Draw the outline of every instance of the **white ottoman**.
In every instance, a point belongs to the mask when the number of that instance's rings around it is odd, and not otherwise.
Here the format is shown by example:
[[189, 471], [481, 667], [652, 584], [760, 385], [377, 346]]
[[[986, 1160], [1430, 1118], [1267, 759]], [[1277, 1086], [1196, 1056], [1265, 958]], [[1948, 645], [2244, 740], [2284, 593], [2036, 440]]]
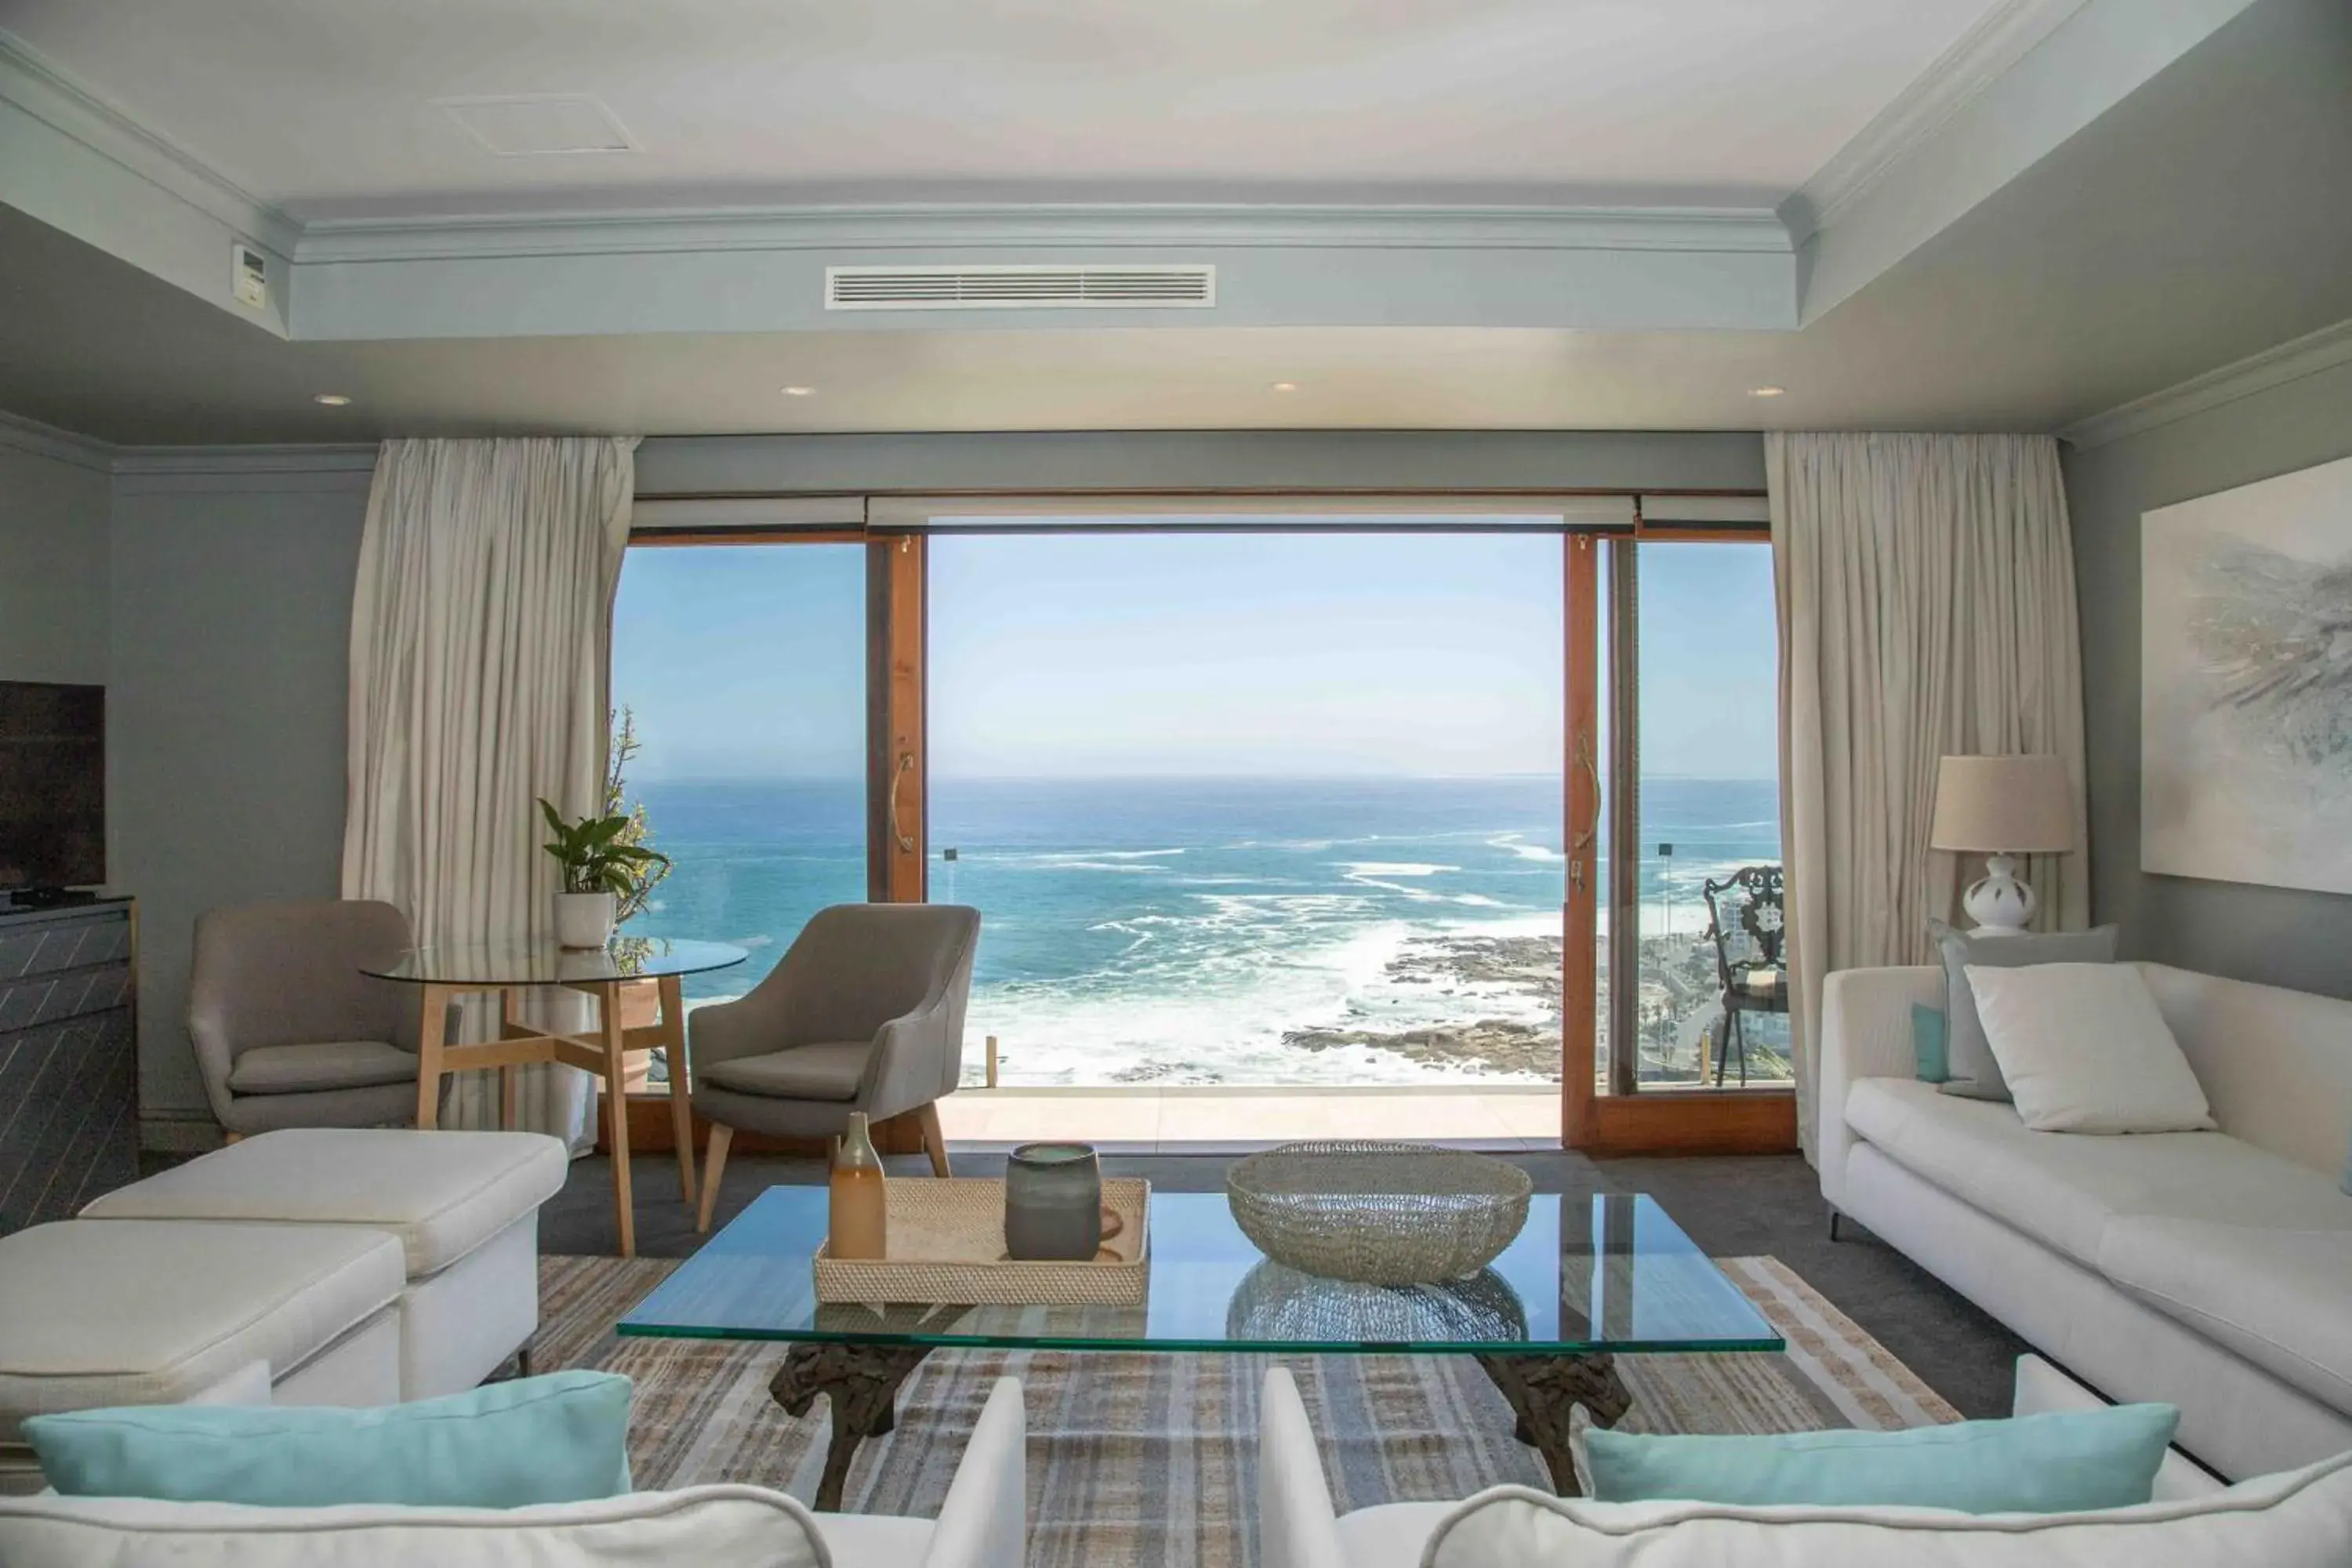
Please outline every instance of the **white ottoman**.
[[395, 1236], [404, 1255], [406, 1284], [401, 1298], [401, 1399], [428, 1398], [472, 1388], [528, 1344], [538, 1325], [537, 1210], [563, 1185], [570, 1157], [561, 1140], [537, 1133], [291, 1128], [259, 1134], [99, 1198], [81, 1212], [83, 1220], [255, 1222], [369, 1230]]
[[181, 1403], [213, 1390], [255, 1363], [267, 1363], [277, 1404], [370, 1405], [397, 1401], [400, 1384], [399, 1300], [404, 1274], [398, 1241], [383, 1232], [236, 1225], [72, 1221], [36, 1226], [0, 1237], [0, 1471], [30, 1472], [20, 1424], [29, 1415], [106, 1406]]

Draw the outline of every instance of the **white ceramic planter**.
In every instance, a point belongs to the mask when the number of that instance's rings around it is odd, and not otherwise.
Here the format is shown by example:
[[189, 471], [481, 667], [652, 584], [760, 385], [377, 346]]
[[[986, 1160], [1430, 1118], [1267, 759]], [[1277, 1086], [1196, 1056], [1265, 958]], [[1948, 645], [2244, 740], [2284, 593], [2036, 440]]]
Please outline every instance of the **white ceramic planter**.
[[563, 892], [554, 895], [555, 929], [559, 944], [565, 949], [593, 949], [606, 946], [615, 929], [616, 896], [610, 892], [581, 893]]

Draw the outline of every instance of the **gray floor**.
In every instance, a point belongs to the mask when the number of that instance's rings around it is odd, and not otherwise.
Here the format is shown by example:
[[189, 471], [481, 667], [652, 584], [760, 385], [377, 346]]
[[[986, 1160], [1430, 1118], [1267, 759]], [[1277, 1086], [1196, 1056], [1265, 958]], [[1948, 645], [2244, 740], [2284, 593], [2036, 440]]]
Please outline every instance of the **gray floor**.
[[[1796, 1156], [1669, 1158], [1594, 1161], [1570, 1152], [1503, 1153], [1530, 1173], [1539, 1191], [1581, 1195], [1598, 1192], [1647, 1192], [1711, 1255], [1776, 1257], [1820, 1290], [1969, 1417], [2007, 1414], [2011, 1363], [2024, 1344], [1988, 1316], [1849, 1222], [1837, 1243], [1829, 1241], [1813, 1172]], [[563, 1192], [541, 1211], [541, 1250], [557, 1254], [611, 1254], [616, 1247], [608, 1161], [593, 1158], [576, 1162]], [[676, 1163], [664, 1153], [633, 1161], [638, 1250], [644, 1256], [683, 1257], [700, 1241], [679, 1195]], [[1169, 1191], [1221, 1191], [1228, 1155], [1105, 1155], [1106, 1173], [1142, 1176]], [[816, 1159], [738, 1157], [727, 1167], [719, 1214], [721, 1225], [769, 1184], [820, 1182], [824, 1173]], [[1002, 1153], [958, 1152], [958, 1174], [995, 1175], [1003, 1172]], [[892, 1173], [928, 1173], [921, 1156], [894, 1156]]]

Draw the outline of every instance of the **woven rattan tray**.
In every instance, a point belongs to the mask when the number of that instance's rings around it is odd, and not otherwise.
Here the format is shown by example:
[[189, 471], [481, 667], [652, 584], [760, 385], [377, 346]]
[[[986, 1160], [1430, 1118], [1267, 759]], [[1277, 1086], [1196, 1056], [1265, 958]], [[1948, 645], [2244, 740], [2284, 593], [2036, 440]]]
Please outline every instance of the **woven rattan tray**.
[[1042, 1305], [1140, 1305], [1147, 1300], [1149, 1277], [1148, 1181], [1108, 1178], [1102, 1184], [1103, 1202], [1121, 1221], [1095, 1262], [1012, 1261], [1005, 1256], [1003, 1182], [993, 1178], [893, 1179], [887, 1185], [888, 1257], [879, 1260], [835, 1260], [821, 1246], [814, 1259], [815, 1291], [820, 1302]]

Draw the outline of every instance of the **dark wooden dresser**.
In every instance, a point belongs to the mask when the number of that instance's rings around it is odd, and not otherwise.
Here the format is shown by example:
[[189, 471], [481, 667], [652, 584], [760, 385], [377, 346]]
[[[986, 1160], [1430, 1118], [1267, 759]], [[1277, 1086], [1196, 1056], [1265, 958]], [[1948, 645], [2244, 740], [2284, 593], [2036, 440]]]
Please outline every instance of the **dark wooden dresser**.
[[138, 1127], [134, 1012], [135, 909], [125, 898], [43, 910], [0, 910], [0, 1234], [73, 1215], [89, 1199], [136, 1179]]

